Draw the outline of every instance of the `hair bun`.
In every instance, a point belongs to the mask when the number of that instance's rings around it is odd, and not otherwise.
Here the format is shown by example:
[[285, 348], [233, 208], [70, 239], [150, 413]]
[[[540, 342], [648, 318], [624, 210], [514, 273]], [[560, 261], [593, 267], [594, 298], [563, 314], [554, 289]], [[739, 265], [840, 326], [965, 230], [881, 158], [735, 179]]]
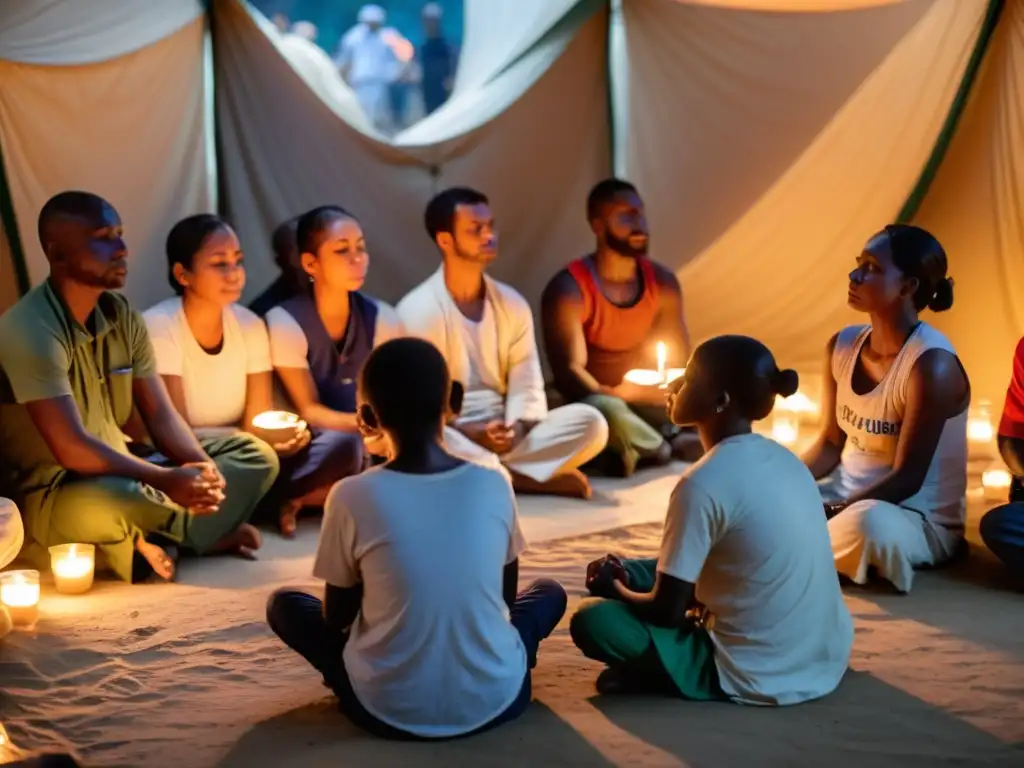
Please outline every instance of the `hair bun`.
[[782, 370], [776, 370], [771, 379], [771, 385], [774, 392], [783, 397], [789, 397], [797, 392], [799, 384], [799, 378], [797, 372], [792, 369], [786, 369]]
[[953, 292], [954, 280], [950, 277], [946, 277], [941, 280], [937, 284], [933, 295], [927, 305], [929, 309], [935, 312], [940, 312], [948, 310], [952, 307], [954, 297]]

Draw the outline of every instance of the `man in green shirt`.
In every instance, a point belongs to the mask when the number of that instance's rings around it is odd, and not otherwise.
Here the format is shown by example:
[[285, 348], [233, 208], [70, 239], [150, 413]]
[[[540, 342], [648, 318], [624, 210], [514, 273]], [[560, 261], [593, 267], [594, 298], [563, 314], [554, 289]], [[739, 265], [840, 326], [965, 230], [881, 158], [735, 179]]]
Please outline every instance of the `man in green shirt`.
[[[173, 543], [199, 555], [226, 550], [248, 555], [260, 545], [259, 533], [247, 521], [278, 473], [278, 459], [270, 446], [247, 434], [199, 441], [173, 406], [155, 368], [154, 356], [144, 321], [116, 291], [125, 284], [128, 260], [120, 217], [110, 204], [89, 192], [62, 192], [46, 203], [39, 216], [39, 237], [50, 266], [50, 278], [27, 294], [0, 319], [0, 485], [10, 489], [24, 516], [29, 557], [45, 559], [45, 547], [68, 542], [94, 543], [107, 566], [126, 581], [154, 574], [163, 579], [172, 578], [175, 564], [163, 547]], [[135, 408], [161, 456], [151, 462], [136, 457], [129, 450], [122, 430]]]

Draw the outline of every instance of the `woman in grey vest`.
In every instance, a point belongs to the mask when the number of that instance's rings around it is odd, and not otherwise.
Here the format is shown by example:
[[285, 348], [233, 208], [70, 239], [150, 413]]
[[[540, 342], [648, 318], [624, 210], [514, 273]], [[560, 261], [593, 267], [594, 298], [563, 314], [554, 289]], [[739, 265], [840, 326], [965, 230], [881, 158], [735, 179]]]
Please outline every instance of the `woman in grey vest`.
[[[296, 234], [302, 269], [308, 279], [309, 290], [280, 304], [266, 314], [273, 367], [301, 418], [314, 430], [314, 444], [319, 439], [344, 448], [345, 462], [332, 457], [315, 468], [314, 475], [330, 484], [317, 486], [322, 489], [314, 505], [307, 496], [305, 506], [322, 506], [329, 486], [342, 477], [360, 472], [364, 465], [364, 445], [356, 419], [356, 381], [359, 370], [371, 350], [390, 338], [404, 335], [394, 309], [360, 292], [370, 265], [364, 235], [356, 218], [338, 206], [320, 206], [299, 217]], [[295, 517], [302, 508], [294, 505], [281, 513], [281, 530], [288, 535], [295, 529]], [[383, 445], [368, 444], [365, 448], [374, 453], [383, 453]]]

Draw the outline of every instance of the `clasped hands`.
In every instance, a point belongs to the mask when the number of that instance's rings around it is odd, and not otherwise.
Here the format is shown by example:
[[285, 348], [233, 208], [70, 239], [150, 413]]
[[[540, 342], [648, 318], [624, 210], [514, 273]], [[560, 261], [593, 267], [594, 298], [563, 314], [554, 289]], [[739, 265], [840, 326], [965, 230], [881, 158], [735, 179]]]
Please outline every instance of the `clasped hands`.
[[178, 467], [169, 468], [161, 481], [154, 486], [176, 503], [185, 508], [192, 514], [201, 516], [214, 514], [219, 511], [221, 505], [225, 498], [224, 490], [226, 485], [225, 479], [211, 460], [203, 462], [191, 462]]
[[472, 422], [459, 427], [460, 431], [477, 444], [498, 455], [504, 455], [511, 451], [524, 440], [533, 426], [519, 419], [510, 425], [503, 420], [493, 420], [488, 422]]
[[614, 554], [609, 553], [603, 557], [589, 563], [587, 567], [585, 585], [592, 596], [606, 598], [612, 598], [616, 595], [615, 582], [617, 581], [628, 587], [630, 579], [621, 558]]

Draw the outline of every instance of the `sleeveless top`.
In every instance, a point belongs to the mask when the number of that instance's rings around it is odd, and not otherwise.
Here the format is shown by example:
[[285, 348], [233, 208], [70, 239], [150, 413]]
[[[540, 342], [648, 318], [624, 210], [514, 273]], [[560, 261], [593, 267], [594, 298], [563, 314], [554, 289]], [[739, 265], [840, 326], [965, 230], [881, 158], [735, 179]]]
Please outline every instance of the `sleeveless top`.
[[307, 295], [296, 296], [280, 304], [280, 308], [288, 312], [303, 330], [307, 341], [307, 360], [310, 372], [316, 385], [320, 401], [324, 406], [340, 412], [354, 413], [356, 409], [356, 389], [359, 370], [373, 348], [378, 308], [375, 302], [356, 291], [350, 294], [350, 315], [343, 338], [336, 344], [330, 337], [318, 313], [312, 297]]
[[641, 367], [651, 331], [658, 314], [659, 302], [658, 284], [652, 263], [647, 258], [637, 258], [640, 295], [628, 306], [615, 305], [603, 294], [589, 258], [581, 258], [569, 264], [567, 270], [577, 283], [583, 299], [583, 328], [587, 349], [587, 371], [603, 386], [616, 386], [621, 383], [626, 372], [632, 368]]
[[[851, 326], [842, 330], [837, 339], [831, 362], [832, 373], [837, 384], [836, 403], [836, 421], [847, 437], [843, 451], [835, 490], [845, 499], [876, 482], [892, 469], [904, 416], [908, 386], [912, 370], [919, 357], [929, 349], [943, 349], [956, 356], [955, 348], [941, 332], [922, 322], [912, 333], [881, 381], [865, 395], [853, 391], [852, 378], [863, 346], [871, 331], [871, 326]], [[967, 408], [963, 412], [947, 420], [920, 490], [899, 505], [917, 511], [931, 521], [949, 528], [962, 529], [965, 523], [967, 474]]]

